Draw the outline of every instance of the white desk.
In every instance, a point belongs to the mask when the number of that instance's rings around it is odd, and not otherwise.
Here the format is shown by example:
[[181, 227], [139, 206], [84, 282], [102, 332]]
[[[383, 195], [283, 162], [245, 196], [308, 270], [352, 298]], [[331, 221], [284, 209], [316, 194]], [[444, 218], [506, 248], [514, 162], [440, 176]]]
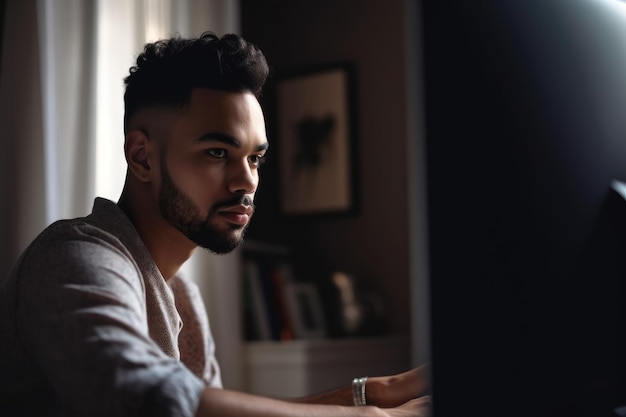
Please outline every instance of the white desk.
[[277, 397], [296, 397], [313, 394], [350, 384], [355, 376], [372, 376], [392, 374], [408, 370], [410, 365], [410, 340], [408, 336], [392, 336], [380, 338], [355, 338], [323, 340], [297, 340], [289, 342], [252, 342], [244, 345], [245, 369], [247, 370], [248, 392]]

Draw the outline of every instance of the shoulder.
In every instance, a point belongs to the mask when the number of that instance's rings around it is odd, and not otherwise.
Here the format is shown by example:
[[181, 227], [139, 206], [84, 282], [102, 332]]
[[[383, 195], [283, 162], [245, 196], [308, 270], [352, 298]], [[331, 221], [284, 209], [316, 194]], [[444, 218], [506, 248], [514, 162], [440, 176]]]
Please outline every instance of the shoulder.
[[143, 292], [143, 282], [140, 271], [131, 253], [119, 239], [111, 233], [89, 223], [83, 219], [58, 221], [47, 228], [37, 237], [25, 252], [16, 268], [15, 273], [23, 285], [32, 285], [40, 292], [45, 289], [70, 284], [83, 284], [110, 287], [124, 287], [131, 286], [134, 290]]
[[115, 234], [89, 222], [87, 217], [69, 220], [61, 220], [54, 223], [47, 227], [31, 244], [28, 251], [31, 252], [42, 249], [49, 250], [55, 245], [74, 245], [79, 246], [84, 245], [88, 247], [92, 244], [103, 249], [114, 250], [124, 252], [128, 252], [120, 240]]

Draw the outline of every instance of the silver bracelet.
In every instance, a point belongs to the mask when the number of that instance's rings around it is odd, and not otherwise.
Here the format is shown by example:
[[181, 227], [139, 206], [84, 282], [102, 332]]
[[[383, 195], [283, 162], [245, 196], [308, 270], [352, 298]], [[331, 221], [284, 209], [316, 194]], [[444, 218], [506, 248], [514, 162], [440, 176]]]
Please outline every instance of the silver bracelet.
[[355, 406], [363, 406], [367, 405], [365, 388], [368, 377], [355, 377], [352, 382], [352, 387], [353, 401]]

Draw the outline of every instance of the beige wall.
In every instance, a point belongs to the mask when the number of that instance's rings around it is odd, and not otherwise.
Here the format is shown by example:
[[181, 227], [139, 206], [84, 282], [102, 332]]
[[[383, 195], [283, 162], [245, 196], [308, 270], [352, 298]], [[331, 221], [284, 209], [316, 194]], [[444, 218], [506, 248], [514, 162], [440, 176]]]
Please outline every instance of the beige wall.
[[[271, 163], [263, 173], [258, 199], [258, 213], [249, 232], [251, 238], [275, 241], [293, 246], [301, 265], [313, 264], [323, 270], [342, 270], [354, 274], [376, 288], [385, 299], [393, 333], [409, 333], [411, 322], [410, 295], [410, 255], [408, 158], [407, 79], [405, 1], [341, 1], [323, 0], [294, 2], [242, 0], [242, 34], [249, 40], [259, 45], [266, 55], [276, 74], [293, 69], [304, 68], [337, 61], [352, 61], [356, 67], [357, 144], [359, 172], [358, 182], [361, 194], [360, 212], [353, 217], [306, 219], [288, 222], [278, 214], [278, 191], [276, 187], [276, 168]], [[274, 134], [273, 85], [275, 77], [268, 82], [263, 102], [266, 111], [270, 143]], [[322, 275], [316, 279], [328, 279]]]

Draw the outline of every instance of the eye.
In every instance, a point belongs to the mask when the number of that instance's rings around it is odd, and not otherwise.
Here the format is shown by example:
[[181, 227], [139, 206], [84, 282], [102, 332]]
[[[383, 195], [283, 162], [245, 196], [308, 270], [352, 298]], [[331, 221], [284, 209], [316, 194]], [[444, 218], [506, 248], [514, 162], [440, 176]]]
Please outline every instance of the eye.
[[228, 157], [227, 156], [227, 152], [225, 149], [221, 148], [212, 148], [204, 150], [204, 153], [209, 156], [220, 159]]
[[251, 155], [250, 158], [250, 162], [251, 162], [253, 166], [259, 167], [260, 166], [266, 162], [266, 157], [263, 155]]

